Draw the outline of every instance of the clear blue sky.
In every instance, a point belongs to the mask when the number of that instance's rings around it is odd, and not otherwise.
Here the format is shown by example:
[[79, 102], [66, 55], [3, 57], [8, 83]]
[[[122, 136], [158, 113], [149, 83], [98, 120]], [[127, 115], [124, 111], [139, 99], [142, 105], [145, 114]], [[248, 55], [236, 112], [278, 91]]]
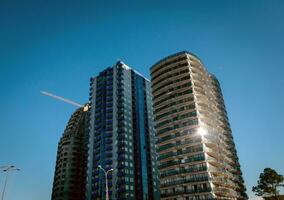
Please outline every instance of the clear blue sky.
[[[0, 0], [0, 89], [1, 93], [0, 104], [1, 108], [0, 117], [0, 165], [14, 164], [23, 170], [11, 176], [6, 197], [12, 200], [50, 200], [57, 147], [57, 143], [71, 114], [76, 107], [40, 95], [39, 90], [47, 90], [82, 103], [88, 101], [89, 78], [120, 59], [149, 78], [149, 67], [160, 59], [178, 51], [185, 50], [191, 51], [200, 57], [209, 71], [215, 74], [220, 80], [246, 185], [250, 196], [252, 185], [256, 183], [259, 173], [266, 167], [272, 167], [284, 175], [284, 133], [283, 129], [284, 119], [283, 89], [284, 83], [284, 68], [283, 64], [284, 52], [284, 1], [276, 0], [181, 1], [120, 1], [46, 1], [38, 0], [32, 1]], [[0, 174], [0, 185], [2, 190], [3, 174]]]

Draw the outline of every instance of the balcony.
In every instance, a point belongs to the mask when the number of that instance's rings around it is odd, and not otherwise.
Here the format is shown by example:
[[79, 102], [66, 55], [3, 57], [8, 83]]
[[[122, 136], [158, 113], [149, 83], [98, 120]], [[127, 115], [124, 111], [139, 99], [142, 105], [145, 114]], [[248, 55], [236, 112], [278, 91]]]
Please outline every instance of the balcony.
[[174, 192], [170, 192], [162, 194], [161, 193], [161, 197], [167, 197], [180, 195], [189, 194], [205, 193], [211, 192], [211, 189], [209, 188], [206, 188], [202, 189], [190, 189], [182, 190], [178, 190]]
[[181, 180], [172, 181], [168, 183], [167, 183], [162, 184], [161, 182], [161, 187], [165, 187], [175, 185], [180, 185], [189, 183], [198, 182], [202, 182], [209, 181], [209, 178], [207, 177], [194, 177], [190, 178], [185, 178]]

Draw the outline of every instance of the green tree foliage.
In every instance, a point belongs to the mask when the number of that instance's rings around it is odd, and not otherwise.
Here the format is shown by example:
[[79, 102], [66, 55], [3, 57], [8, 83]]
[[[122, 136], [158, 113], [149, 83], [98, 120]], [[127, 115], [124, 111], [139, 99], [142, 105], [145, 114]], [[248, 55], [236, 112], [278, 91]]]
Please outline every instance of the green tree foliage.
[[257, 196], [268, 197], [273, 197], [273, 199], [279, 199], [279, 188], [284, 186], [283, 181], [284, 183], [284, 179], [283, 175], [278, 174], [274, 169], [269, 168], [265, 168], [263, 172], [263, 173], [260, 174], [259, 179], [256, 186], [253, 187], [252, 190]]

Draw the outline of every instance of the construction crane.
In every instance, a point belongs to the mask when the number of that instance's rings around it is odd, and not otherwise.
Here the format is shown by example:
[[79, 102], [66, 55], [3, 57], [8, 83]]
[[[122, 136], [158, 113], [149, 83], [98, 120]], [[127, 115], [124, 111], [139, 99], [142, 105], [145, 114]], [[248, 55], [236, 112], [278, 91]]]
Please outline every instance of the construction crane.
[[84, 105], [78, 103], [68, 99], [61, 97], [45, 91], [40, 91], [41, 94], [51, 97], [58, 100], [62, 101], [80, 108], [83, 107], [83, 109], [86, 113], [87, 110], [88, 112], [89, 106], [88, 104]]

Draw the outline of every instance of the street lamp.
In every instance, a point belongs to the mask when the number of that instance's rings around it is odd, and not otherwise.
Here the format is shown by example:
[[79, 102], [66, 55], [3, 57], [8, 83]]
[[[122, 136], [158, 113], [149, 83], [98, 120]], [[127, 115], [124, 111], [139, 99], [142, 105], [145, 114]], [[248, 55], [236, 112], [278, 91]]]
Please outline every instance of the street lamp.
[[20, 169], [15, 167], [16, 166], [10, 165], [12, 166], [4, 166], [0, 167], [1, 172], [7, 173], [6, 174], [5, 180], [2, 193], [1, 200], [4, 200], [4, 196], [5, 192], [8, 179], [9, 172], [16, 171], [20, 171]]
[[110, 169], [106, 171], [100, 164], [99, 166], [97, 167], [103, 171], [105, 175], [106, 187], [106, 200], [109, 200], [108, 185], [108, 180], [107, 176], [109, 172], [113, 171], [113, 169]]

